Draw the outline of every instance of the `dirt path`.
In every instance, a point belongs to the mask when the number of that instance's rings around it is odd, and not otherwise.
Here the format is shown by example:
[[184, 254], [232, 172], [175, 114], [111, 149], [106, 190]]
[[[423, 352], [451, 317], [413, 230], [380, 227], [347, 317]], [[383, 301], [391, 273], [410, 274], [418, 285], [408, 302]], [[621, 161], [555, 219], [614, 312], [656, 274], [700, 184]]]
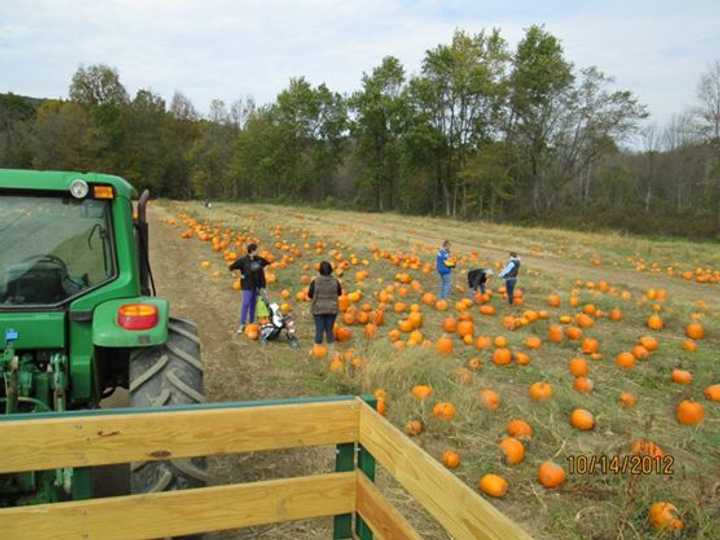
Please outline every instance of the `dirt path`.
[[[219, 279], [226, 285], [228, 281], [227, 269], [215, 264], [216, 269], [223, 272], [222, 277], [213, 279], [207, 271], [200, 271], [199, 262], [208, 257], [206, 246], [198, 242], [179, 239], [177, 229], [160, 222], [171, 214], [156, 205], [149, 213], [151, 236], [151, 261], [159, 295], [169, 299], [172, 313], [196, 321], [202, 342], [205, 371], [204, 381], [208, 402], [238, 401], [292, 397], [305, 394], [307, 388], [297, 384], [298, 374], [303, 372], [303, 364], [297, 365], [297, 371], [278, 364], [273, 359], [282, 349], [264, 350], [234, 335], [241, 296], [229, 288], [218, 286]], [[319, 449], [247, 454], [210, 459], [210, 473], [213, 484], [224, 484], [321, 473], [332, 470], [334, 453], [332, 449]], [[295, 522], [274, 527], [258, 527], [209, 535], [208, 538], [239, 539], [253, 538], [292, 539], [330, 538], [329, 520], [314, 520], [306, 522]]]

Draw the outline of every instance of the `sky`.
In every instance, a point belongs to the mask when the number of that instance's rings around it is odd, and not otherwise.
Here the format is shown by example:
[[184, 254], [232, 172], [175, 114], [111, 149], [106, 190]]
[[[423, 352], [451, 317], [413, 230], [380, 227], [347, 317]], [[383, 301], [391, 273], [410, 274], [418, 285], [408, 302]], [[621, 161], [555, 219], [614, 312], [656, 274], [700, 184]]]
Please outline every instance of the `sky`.
[[579, 68], [594, 65], [615, 78], [617, 87], [630, 90], [650, 109], [650, 121], [662, 126], [675, 114], [694, 104], [698, 79], [713, 60], [720, 59], [720, 0], [688, 0], [684, 2], [661, 0], [469, 0], [295, 0], [243, 1], [239, 0], [0, 0], [0, 92], [51, 98], [66, 98], [71, 77], [79, 66], [103, 62], [118, 69], [123, 83], [131, 94], [148, 87], [169, 101], [177, 89], [189, 97], [200, 112], [208, 112], [210, 100], [217, 98], [229, 103], [251, 95], [259, 104], [270, 102], [292, 77], [304, 76], [314, 84], [325, 83], [333, 90], [348, 94], [359, 87], [362, 73], [371, 71], [388, 54], [399, 58], [409, 73], [418, 73], [425, 50], [450, 41], [455, 28], [474, 33], [497, 26], [512, 48], [521, 39], [525, 28], [539, 23], [561, 40], [568, 59]]

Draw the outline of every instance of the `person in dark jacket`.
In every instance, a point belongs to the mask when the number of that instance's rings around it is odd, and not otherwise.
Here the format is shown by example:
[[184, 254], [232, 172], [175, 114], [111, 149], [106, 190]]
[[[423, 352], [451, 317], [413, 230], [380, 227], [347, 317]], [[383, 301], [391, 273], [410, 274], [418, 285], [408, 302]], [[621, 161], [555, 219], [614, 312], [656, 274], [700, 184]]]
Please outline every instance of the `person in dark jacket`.
[[331, 345], [334, 341], [333, 327], [338, 313], [338, 298], [342, 293], [342, 289], [339, 280], [332, 275], [333, 270], [331, 264], [326, 261], [322, 261], [319, 266], [319, 276], [312, 281], [309, 287], [308, 296], [312, 301], [311, 308], [311, 312], [314, 318], [316, 331], [314, 340], [317, 345], [323, 343], [323, 334], [325, 335], [327, 343]]
[[229, 266], [230, 271], [239, 270], [241, 273], [242, 303], [240, 320], [240, 324], [237, 331], [239, 334], [244, 332], [246, 324], [254, 322], [255, 316], [255, 310], [259, 292], [266, 287], [264, 268], [270, 262], [257, 254], [257, 245], [252, 243], [247, 246], [247, 255], [239, 258]]
[[510, 252], [510, 258], [504, 269], [499, 273], [499, 277], [505, 281], [505, 283], [509, 304], [513, 306], [514, 296], [514, 291], [517, 281], [521, 264], [520, 259], [515, 252]]
[[493, 275], [493, 271], [490, 269], [478, 268], [469, 271], [467, 276], [468, 280], [469, 293], [472, 295], [477, 293], [478, 287], [483, 295], [486, 291], [486, 285], [489, 277]]

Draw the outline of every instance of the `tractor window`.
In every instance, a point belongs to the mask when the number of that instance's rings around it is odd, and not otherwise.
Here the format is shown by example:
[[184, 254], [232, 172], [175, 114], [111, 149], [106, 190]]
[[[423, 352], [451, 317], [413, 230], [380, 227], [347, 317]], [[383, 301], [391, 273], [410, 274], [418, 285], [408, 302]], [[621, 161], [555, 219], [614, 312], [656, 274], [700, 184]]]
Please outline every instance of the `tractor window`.
[[112, 278], [114, 274], [110, 213], [110, 203], [91, 199], [81, 200], [70, 198], [10, 195], [0, 194], [0, 308], [58, 304]]

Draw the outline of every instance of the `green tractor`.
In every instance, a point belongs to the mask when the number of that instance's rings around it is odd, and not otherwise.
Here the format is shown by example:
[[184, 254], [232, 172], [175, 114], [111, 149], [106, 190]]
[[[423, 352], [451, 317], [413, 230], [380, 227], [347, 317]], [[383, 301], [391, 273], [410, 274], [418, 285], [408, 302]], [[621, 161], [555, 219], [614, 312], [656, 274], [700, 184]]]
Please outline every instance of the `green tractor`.
[[[90, 173], [0, 170], [0, 340], [0, 406], [6, 415], [96, 408], [119, 388], [127, 389], [131, 407], [155, 407], [203, 402], [203, 373], [197, 329], [192, 322], [170, 317], [168, 300], [157, 297], [149, 261], [146, 211], [149, 195], [146, 190], [138, 199], [136, 190], [124, 179], [114, 176]], [[79, 468], [0, 475], [0, 507], [93, 498], [92, 469]], [[130, 471], [130, 492], [140, 493], [199, 487], [206, 483], [206, 465], [203, 459], [173, 460], [131, 464]]]

